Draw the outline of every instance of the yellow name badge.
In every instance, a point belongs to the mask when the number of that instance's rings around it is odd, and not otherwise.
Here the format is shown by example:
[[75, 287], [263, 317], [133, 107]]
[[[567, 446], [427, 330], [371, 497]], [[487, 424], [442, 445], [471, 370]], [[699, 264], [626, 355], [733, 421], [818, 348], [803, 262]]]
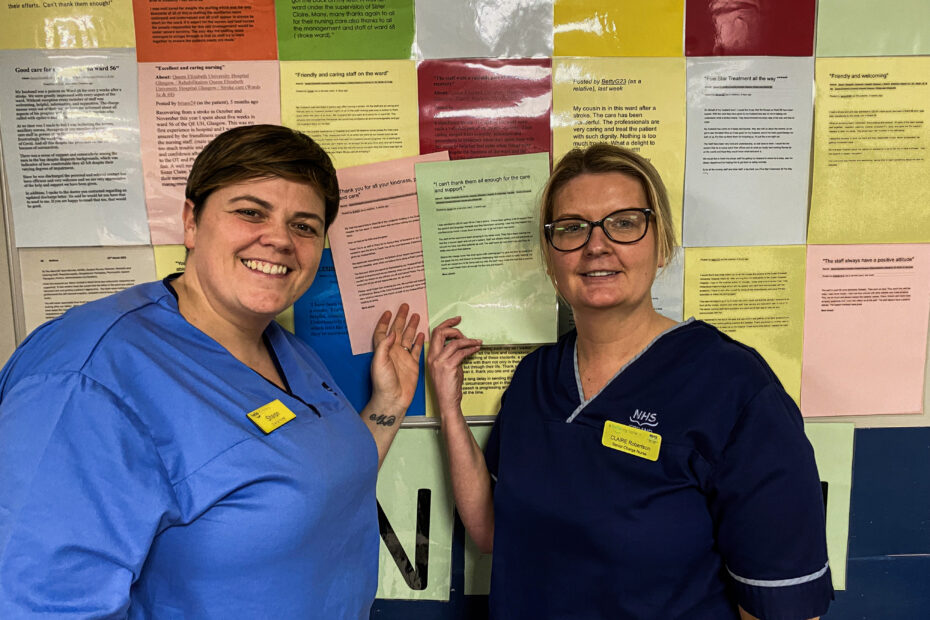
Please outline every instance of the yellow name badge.
[[661, 443], [661, 436], [649, 431], [621, 424], [608, 420], [605, 424], [602, 436], [602, 445], [626, 453], [652, 461], [658, 460]]
[[280, 400], [276, 399], [261, 407], [249, 413], [248, 418], [254, 423], [266, 434], [270, 433], [296, 417], [296, 415], [283, 404]]

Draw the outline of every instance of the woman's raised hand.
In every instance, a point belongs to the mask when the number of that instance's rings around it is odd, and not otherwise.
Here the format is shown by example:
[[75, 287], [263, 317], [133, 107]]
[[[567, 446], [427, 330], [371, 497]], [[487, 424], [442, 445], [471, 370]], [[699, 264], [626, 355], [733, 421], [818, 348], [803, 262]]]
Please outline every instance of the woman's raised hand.
[[468, 427], [461, 410], [463, 375], [462, 363], [469, 356], [477, 352], [481, 346], [481, 340], [466, 338], [456, 326], [461, 322], [461, 317], [454, 317], [439, 324], [432, 332], [427, 361], [441, 418], [441, 430], [445, 442], [456, 506], [466, 528], [480, 549], [487, 553], [491, 551], [493, 544], [494, 516], [489, 473], [481, 450]]
[[413, 398], [417, 385], [419, 370], [419, 359], [423, 346], [425, 335], [416, 331], [420, 320], [419, 314], [414, 313], [408, 317], [409, 308], [408, 304], [401, 304], [393, 321], [391, 311], [385, 311], [377, 323], [373, 335], [374, 353], [371, 366], [372, 388], [372, 402], [376, 402], [385, 411], [394, 411], [397, 407], [406, 410]]
[[464, 359], [476, 353], [481, 348], [481, 340], [466, 338], [456, 326], [461, 322], [461, 317], [453, 317], [442, 322], [432, 331], [427, 360], [430, 378], [433, 386], [440, 412], [443, 416], [460, 411], [463, 377], [462, 363]]

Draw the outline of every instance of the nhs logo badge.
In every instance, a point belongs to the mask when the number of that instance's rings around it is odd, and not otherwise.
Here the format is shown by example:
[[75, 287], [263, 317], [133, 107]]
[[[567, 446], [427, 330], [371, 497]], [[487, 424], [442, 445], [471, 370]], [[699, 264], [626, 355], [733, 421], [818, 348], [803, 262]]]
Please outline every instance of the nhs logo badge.
[[644, 411], [637, 408], [629, 418], [631, 423], [639, 427], [656, 427], [658, 424], [657, 413]]

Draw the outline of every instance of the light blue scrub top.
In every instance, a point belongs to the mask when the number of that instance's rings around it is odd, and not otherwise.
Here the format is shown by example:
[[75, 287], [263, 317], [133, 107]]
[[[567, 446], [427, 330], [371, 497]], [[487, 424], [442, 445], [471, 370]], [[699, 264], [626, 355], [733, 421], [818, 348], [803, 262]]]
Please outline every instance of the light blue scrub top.
[[[0, 618], [303, 618], [367, 618], [376, 591], [379, 541], [375, 494], [377, 451], [372, 437], [312, 349], [273, 322], [264, 334], [289, 388], [283, 391], [241, 363], [179, 314], [175, 296], [166, 283], [154, 281], [77, 308], [37, 329], [18, 349], [0, 375]], [[267, 434], [249, 420], [247, 414], [277, 398], [297, 417]]]

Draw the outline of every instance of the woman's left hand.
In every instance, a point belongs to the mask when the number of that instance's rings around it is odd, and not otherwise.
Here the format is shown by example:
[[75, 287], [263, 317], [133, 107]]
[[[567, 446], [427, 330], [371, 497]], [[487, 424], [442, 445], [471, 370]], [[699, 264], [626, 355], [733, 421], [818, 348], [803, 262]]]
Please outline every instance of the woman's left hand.
[[413, 398], [417, 385], [419, 370], [419, 359], [423, 346], [425, 335], [416, 331], [420, 320], [419, 314], [414, 313], [408, 317], [409, 308], [408, 304], [401, 304], [393, 321], [391, 312], [387, 311], [382, 315], [376, 325], [373, 337], [374, 353], [371, 364], [372, 394], [371, 404], [387, 415], [403, 415]]
[[419, 371], [419, 359], [423, 346], [425, 335], [416, 331], [420, 318], [415, 312], [408, 318], [409, 308], [407, 304], [401, 304], [393, 321], [388, 310], [382, 315], [376, 325], [373, 337], [374, 351], [371, 364], [372, 396], [360, 415], [372, 434], [378, 449], [379, 468], [384, 459], [416, 390]]

